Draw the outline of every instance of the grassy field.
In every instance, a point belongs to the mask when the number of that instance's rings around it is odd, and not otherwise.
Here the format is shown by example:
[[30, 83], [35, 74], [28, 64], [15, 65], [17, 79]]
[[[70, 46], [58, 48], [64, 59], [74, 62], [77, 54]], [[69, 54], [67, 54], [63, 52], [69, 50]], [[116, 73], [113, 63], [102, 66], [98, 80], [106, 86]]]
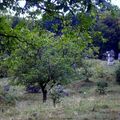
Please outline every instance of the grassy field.
[[[52, 101], [49, 96], [47, 102], [43, 104], [42, 101], [42, 95], [40, 94], [28, 94], [24, 92], [24, 88], [22, 87], [14, 87], [13, 95], [17, 97], [17, 100], [16, 100], [14, 105], [10, 105], [2, 104], [0, 106], [0, 120], [120, 120], [120, 86], [116, 84], [115, 79], [115, 71], [118, 65], [118, 61], [112, 66], [108, 66], [106, 65], [106, 61], [92, 60], [91, 63], [93, 67], [92, 68], [94, 72], [94, 76], [90, 77], [91, 82], [86, 83], [86, 82], [82, 80], [74, 81], [66, 86], [66, 88], [70, 91], [70, 95], [67, 97], [62, 98], [60, 103], [58, 103], [56, 107], [53, 107]], [[105, 95], [99, 95], [96, 91], [96, 82], [99, 81], [99, 76], [101, 72], [106, 74], [103, 77], [104, 80], [108, 82], [108, 87], [107, 91]], [[6, 79], [0, 79], [0, 84], [4, 84], [8, 80]]]

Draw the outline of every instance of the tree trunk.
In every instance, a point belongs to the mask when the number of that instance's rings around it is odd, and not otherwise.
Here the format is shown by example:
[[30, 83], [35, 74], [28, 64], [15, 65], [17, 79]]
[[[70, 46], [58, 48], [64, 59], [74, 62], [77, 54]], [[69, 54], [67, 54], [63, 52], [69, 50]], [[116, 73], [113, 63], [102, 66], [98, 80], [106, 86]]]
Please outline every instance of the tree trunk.
[[43, 86], [40, 88], [42, 89], [43, 99], [43, 103], [45, 103], [47, 99], [47, 91], [45, 87]]
[[56, 99], [53, 99], [53, 106], [56, 107]]
[[90, 82], [89, 78], [87, 77], [85, 80], [85, 82]]

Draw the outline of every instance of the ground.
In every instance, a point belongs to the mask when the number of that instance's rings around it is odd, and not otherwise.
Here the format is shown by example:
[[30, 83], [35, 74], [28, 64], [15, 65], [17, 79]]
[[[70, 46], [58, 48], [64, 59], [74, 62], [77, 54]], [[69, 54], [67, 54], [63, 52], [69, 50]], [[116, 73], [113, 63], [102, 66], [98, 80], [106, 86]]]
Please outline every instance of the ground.
[[[100, 76], [96, 73], [96, 77], [92, 77], [90, 80], [92, 81], [86, 83], [84, 80], [80, 80], [74, 81], [66, 86], [70, 93], [71, 94], [67, 97], [62, 98], [60, 103], [58, 103], [56, 107], [53, 107], [52, 101], [49, 97], [47, 102], [43, 104], [42, 101], [42, 96], [40, 93], [36, 94], [29, 94], [24, 92], [24, 88], [22, 86], [16, 87], [14, 89], [14, 95], [17, 96], [17, 100], [16, 100], [15, 104], [11, 105], [1, 104], [0, 107], [0, 120], [120, 120], [120, 87], [115, 81], [115, 76], [114, 72], [116, 68], [118, 65], [118, 61], [112, 66], [108, 66], [106, 65], [106, 61], [99, 61], [94, 60], [93, 63], [95, 62], [95, 67], [97, 72], [99, 72], [103, 71], [107, 73], [107, 75], [105, 75], [105, 79], [108, 83], [108, 88], [105, 95], [99, 95], [96, 91], [96, 82], [98, 81], [97, 76]], [[1, 79], [0, 85], [1, 84], [3, 84], [3, 80], [5, 81], [4, 82], [9, 79]]]

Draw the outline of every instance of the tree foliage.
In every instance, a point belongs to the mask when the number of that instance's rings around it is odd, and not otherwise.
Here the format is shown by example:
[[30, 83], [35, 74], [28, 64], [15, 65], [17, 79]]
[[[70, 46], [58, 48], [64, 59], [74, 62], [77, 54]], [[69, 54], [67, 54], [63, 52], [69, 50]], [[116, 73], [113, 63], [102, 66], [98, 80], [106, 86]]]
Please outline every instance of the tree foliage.
[[[17, 43], [15, 48], [11, 53], [10, 57], [8, 57], [7, 62], [9, 65], [9, 69], [12, 75], [17, 77], [13, 81], [17, 84], [22, 84], [26, 86], [28, 85], [32, 85], [37, 84], [41, 87], [43, 94], [43, 102], [45, 102], [47, 98], [47, 90], [48, 92], [47, 86], [51, 87], [57, 82], [63, 82], [63, 83], [67, 80], [72, 77], [72, 76], [75, 71], [76, 67], [73, 67], [75, 64], [78, 68], [81, 64], [80, 63], [81, 57], [84, 57], [85, 54], [88, 54], [93, 49], [94, 51], [94, 46], [92, 46], [92, 39], [89, 33], [87, 25], [85, 24], [80, 25], [73, 28], [72, 26], [68, 26], [66, 27], [62, 30], [63, 34], [60, 36], [55, 37], [54, 34], [45, 30], [40, 30], [39, 27], [34, 27], [30, 31], [28, 23], [27, 26], [24, 21], [22, 21], [14, 27], [14, 31], [19, 37], [15, 39]], [[84, 17], [83, 23], [86, 22], [85, 15]], [[84, 26], [84, 32], [82, 29]], [[83, 54], [84, 51], [84, 55]]]
[[21, 13], [25, 13], [26, 11], [31, 13], [30, 10], [31, 7], [37, 7], [37, 9], [35, 11], [36, 14], [43, 13], [41, 12], [45, 13], [44, 12], [52, 14], [63, 14], [67, 12], [72, 12], [70, 13], [75, 14], [77, 12], [85, 12], [91, 10], [92, 7], [95, 6], [102, 6], [100, 7], [105, 8], [110, 7], [110, 2], [109, 4], [108, 0], [93, 0], [95, 1], [91, 0], [34, 0], [36, 1], [32, 0], [24, 0], [24, 4], [25, 3], [22, 7], [20, 4], [20, 1], [18, 0], [3, 0], [1, 3], [1, 7], [0, 5], [1, 10], [8, 8], [13, 9], [13, 10]]
[[119, 23], [120, 21], [119, 17], [112, 17], [112, 16], [108, 14], [106, 15], [105, 16], [105, 17], [100, 19], [96, 24], [95, 29], [95, 31], [100, 31], [103, 37], [103, 38], [107, 39], [103, 42], [99, 39], [102, 39], [98, 36], [94, 38], [94, 40], [95, 44], [99, 46], [100, 48], [100, 53], [99, 57], [102, 58], [103, 53], [105, 53], [105, 52], [110, 50], [114, 50], [116, 54], [115, 56], [117, 57], [117, 55], [119, 52], [119, 47], [120, 35], [119, 31], [120, 27]]

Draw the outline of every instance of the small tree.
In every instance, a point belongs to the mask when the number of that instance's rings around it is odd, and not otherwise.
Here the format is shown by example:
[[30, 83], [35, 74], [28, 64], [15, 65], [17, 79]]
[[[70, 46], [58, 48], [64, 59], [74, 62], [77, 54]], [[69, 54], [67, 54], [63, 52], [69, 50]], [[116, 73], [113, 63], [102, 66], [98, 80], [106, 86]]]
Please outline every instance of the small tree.
[[[72, 75], [73, 68], [71, 66], [71, 58], [67, 56], [65, 57], [63, 56], [62, 49], [59, 49], [58, 46], [59, 45], [58, 42], [60, 41], [55, 41], [55, 40], [51, 35], [51, 39], [46, 33], [42, 35], [45, 37], [43, 38], [38, 42], [42, 44], [35, 47], [37, 48], [32, 49], [28, 47], [25, 49], [24, 50], [20, 49], [16, 50], [16, 52], [12, 58], [15, 58], [14, 63], [13, 63], [15, 67], [13, 72], [16, 77], [17, 78], [13, 81], [17, 84], [21, 84], [26, 85], [24, 86], [38, 84], [41, 88], [43, 95], [43, 102], [46, 102], [47, 98], [47, 92], [48, 92], [47, 88], [48, 84], [51, 88], [56, 82], [64, 80], [67, 78], [67, 75]], [[16, 61], [16, 67], [15, 64], [14, 64]]]
[[80, 77], [86, 82], [90, 82], [90, 78], [92, 77], [93, 73], [92, 68], [91, 70], [92, 65], [91, 60], [82, 59], [81, 63], [81, 67], [80, 71], [77, 72], [80, 72]]
[[84, 65], [82, 65], [83, 69], [83, 73], [85, 81], [85, 82], [89, 82], [90, 80], [91, 75], [92, 77], [91, 65], [85, 61], [86, 62], [81, 63]]
[[59, 90], [59, 87], [58, 86], [54, 86], [51, 90], [50, 92], [51, 98], [53, 101], [53, 106], [56, 107], [56, 104], [60, 102], [60, 98], [62, 97], [62, 93], [61, 92], [63, 91]]
[[106, 89], [108, 86], [107, 82], [106, 82], [102, 80], [98, 82], [97, 85], [97, 92], [100, 94], [105, 94], [106, 90]]
[[[80, 30], [80, 26], [79, 26], [74, 29], [72, 27], [68, 26], [67, 25], [65, 29], [63, 29], [63, 35], [59, 37], [56, 37], [52, 34], [51, 33], [44, 30], [41, 30], [36, 27], [31, 31], [27, 29], [27, 27], [22, 24], [23, 26], [19, 25], [14, 29], [17, 33], [20, 29], [20, 36], [24, 36], [23, 38], [24, 40], [21, 39], [22, 42], [18, 41], [18, 46], [20, 47], [16, 47], [15, 51], [11, 54], [11, 59], [12, 64], [10, 64], [10, 67], [14, 67], [13, 69], [13, 73], [16, 77], [15, 82], [25, 85], [25, 86], [30, 85], [38, 84], [41, 88], [43, 95], [43, 102], [45, 102], [47, 98], [47, 86], [51, 84], [51, 83], [55, 85], [56, 81], [61, 81], [71, 77], [74, 71], [73, 66], [72, 68], [73, 63], [77, 63], [77, 65], [78, 65], [81, 58], [81, 53], [88, 45], [92, 44], [92, 39], [87, 29], [88, 29], [86, 26], [85, 29], [82, 34]], [[85, 42], [83, 38], [83, 37], [83, 35], [86, 40]], [[81, 35], [79, 33], [80, 31]]]

